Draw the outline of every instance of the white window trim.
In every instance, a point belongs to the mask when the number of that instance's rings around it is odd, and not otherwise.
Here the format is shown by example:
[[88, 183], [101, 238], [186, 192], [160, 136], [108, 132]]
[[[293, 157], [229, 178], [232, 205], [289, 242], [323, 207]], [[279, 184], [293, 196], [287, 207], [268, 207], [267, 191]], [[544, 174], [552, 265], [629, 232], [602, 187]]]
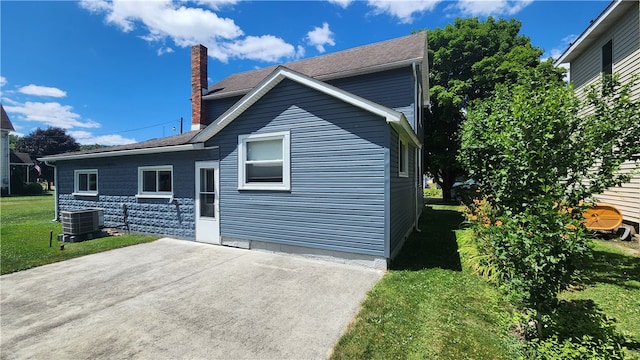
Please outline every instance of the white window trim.
[[[243, 135], [238, 136], [238, 190], [275, 190], [286, 191], [290, 190], [290, 175], [291, 171], [290, 164], [290, 131], [279, 132], [259, 134]], [[247, 142], [265, 140], [273, 140], [276, 139], [282, 139], [283, 147], [283, 179], [282, 183], [246, 183], [246, 169], [245, 165], [246, 157], [246, 146]]]
[[[135, 198], [166, 198], [173, 199], [174, 181], [174, 174], [172, 165], [165, 165], [163, 166], [148, 166], [138, 167], [138, 193]], [[171, 171], [171, 191], [167, 192], [166, 191], [146, 192], [143, 191], [143, 175], [144, 171]], [[157, 182], [157, 176], [156, 179]]]
[[[408, 165], [409, 165], [408, 158], [409, 153], [408, 148], [408, 144], [404, 139], [399, 138], [398, 145], [398, 176], [406, 178], [409, 176], [409, 172]], [[402, 171], [403, 167], [405, 171]]]
[[[71, 195], [78, 196], [98, 196], [99, 192], [98, 181], [98, 169], [79, 169], [74, 171], [74, 191]], [[84, 191], [79, 189], [79, 175], [83, 174], [96, 174], [96, 190], [88, 190]]]

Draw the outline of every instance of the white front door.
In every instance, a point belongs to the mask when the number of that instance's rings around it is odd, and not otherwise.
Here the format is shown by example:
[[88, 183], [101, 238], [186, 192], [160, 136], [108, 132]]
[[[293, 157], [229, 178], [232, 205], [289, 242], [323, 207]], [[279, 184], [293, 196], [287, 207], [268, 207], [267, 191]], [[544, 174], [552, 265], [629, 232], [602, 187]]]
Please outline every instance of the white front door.
[[196, 162], [195, 171], [195, 187], [196, 191], [195, 198], [195, 227], [196, 241], [216, 244], [220, 244], [219, 211], [219, 161], [203, 161], [201, 162]]

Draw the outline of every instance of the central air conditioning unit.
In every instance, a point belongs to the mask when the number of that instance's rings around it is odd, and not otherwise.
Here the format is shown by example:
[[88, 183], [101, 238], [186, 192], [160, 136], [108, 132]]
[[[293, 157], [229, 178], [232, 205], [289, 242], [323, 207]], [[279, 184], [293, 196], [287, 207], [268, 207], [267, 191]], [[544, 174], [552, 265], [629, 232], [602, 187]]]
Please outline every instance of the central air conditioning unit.
[[73, 236], [81, 235], [99, 231], [104, 225], [104, 209], [81, 209], [83, 210], [67, 211], [60, 211], [63, 233], [64, 235]]

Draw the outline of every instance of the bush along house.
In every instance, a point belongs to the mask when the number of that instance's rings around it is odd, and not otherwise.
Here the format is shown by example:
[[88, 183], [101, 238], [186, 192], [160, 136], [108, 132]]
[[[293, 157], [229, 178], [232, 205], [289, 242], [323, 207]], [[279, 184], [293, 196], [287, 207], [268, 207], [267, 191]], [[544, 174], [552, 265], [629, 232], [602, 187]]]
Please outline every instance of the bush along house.
[[91, 208], [103, 209], [105, 226], [112, 227], [127, 225], [131, 231], [243, 248], [294, 253], [385, 268], [401, 248], [406, 238], [416, 226], [423, 207], [422, 159], [423, 114], [428, 103], [427, 34], [421, 33], [276, 66], [234, 74], [211, 86], [207, 84], [207, 49], [201, 45], [192, 46], [192, 127], [189, 133], [134, 144], [44, 157], [42, 161], [56, 168], [56, 213]]

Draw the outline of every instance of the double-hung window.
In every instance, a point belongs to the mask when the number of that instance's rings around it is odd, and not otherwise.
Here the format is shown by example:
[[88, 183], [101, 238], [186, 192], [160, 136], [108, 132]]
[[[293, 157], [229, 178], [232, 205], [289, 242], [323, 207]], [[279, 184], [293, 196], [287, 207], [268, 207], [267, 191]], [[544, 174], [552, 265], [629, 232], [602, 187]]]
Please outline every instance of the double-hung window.
[[87, 195], [92, 196], [98, 195], [98, 169], [85, 169], [81, 170], [74, 170], [74, 195]]
[[264, 134], [242, 135], [238, 137], [238, 189], [243, 190], [290, 190], [290, 132], [277, 132]]
[[166, 166], [156, 166], [138, 167], [138, 196], [145, 197], [169, 197], [173, 196], [173, 168], [170, 164]]
[[408, 159], [409, 155], [408, 150], [408, 145], [406, 141], [399, 139], [398, 146], [398, 177], [408, 177]]

